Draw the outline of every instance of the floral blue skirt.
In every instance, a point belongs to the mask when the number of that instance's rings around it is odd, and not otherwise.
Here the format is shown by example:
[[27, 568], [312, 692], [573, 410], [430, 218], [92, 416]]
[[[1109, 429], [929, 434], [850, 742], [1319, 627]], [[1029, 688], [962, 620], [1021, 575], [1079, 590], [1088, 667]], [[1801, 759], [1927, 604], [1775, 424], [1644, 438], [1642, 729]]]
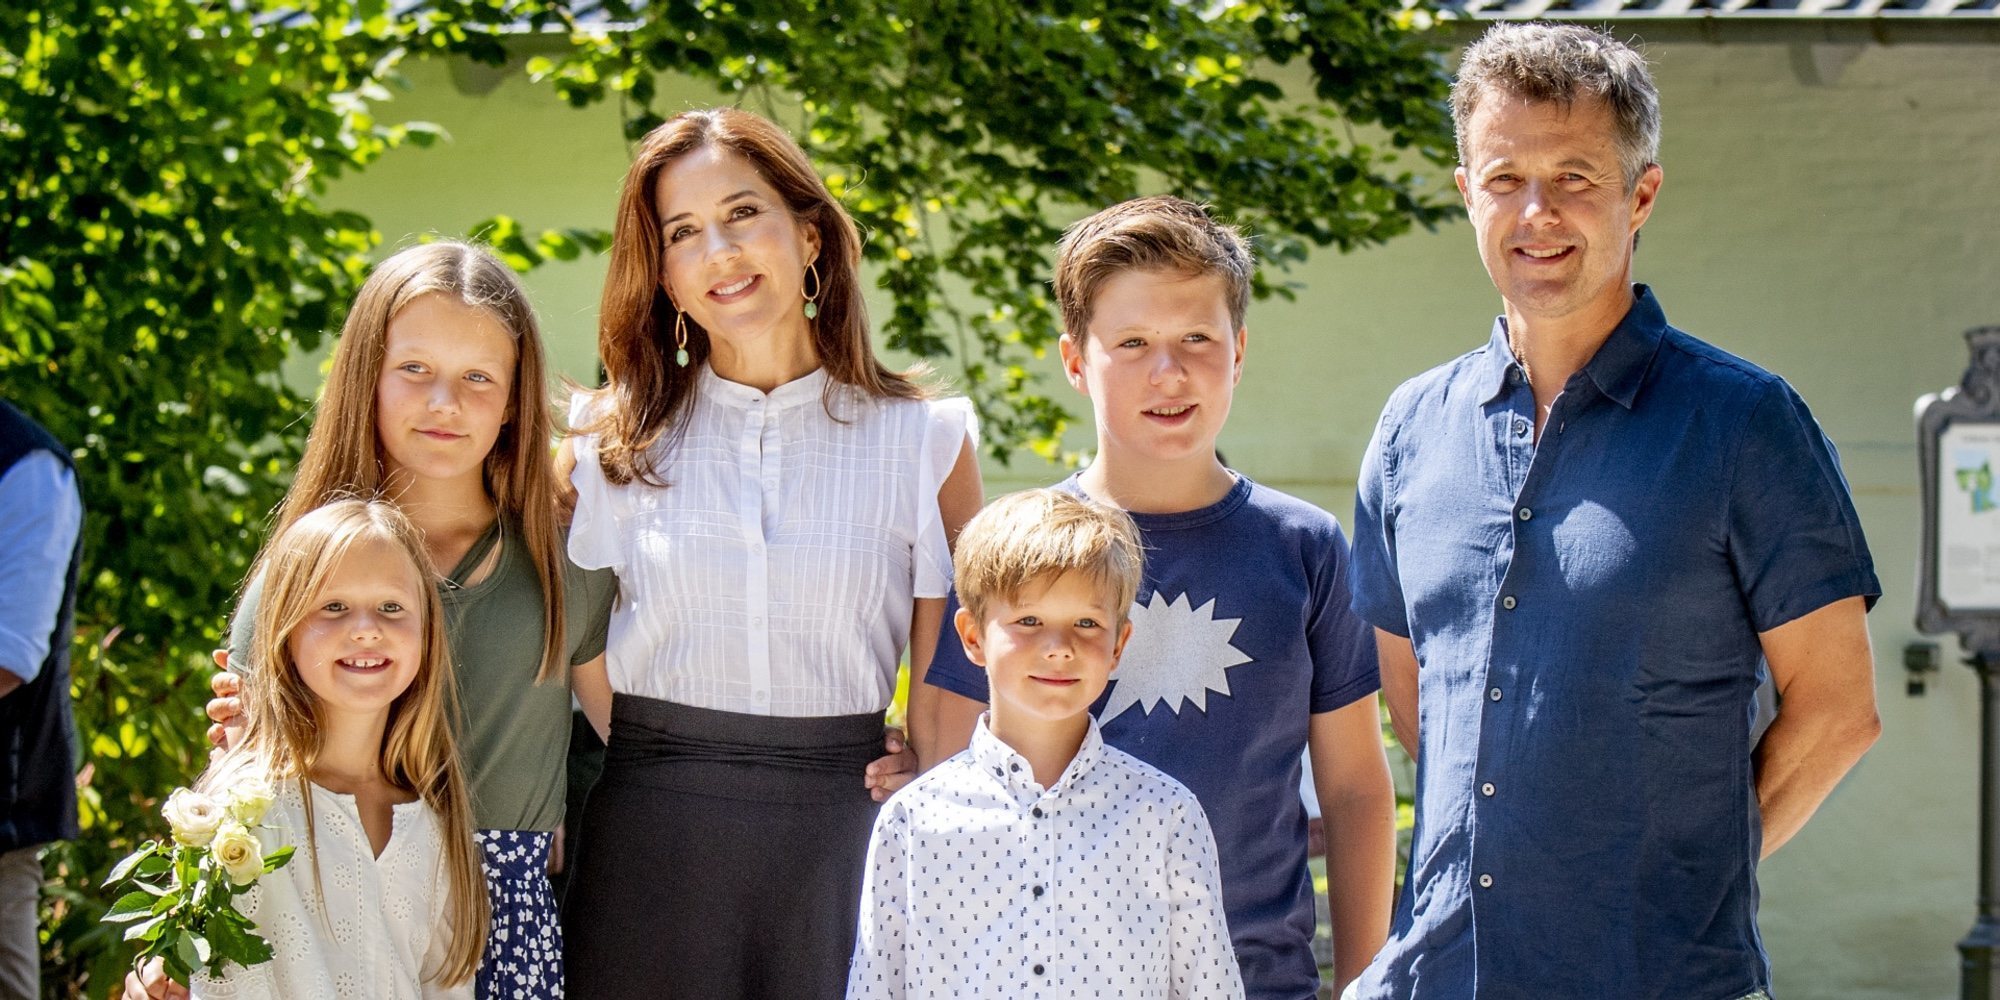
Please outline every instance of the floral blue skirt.
[[556, 904], [547, 873], [553, 833], [521, 830], [477, 830], [491, 906], [491, 925], [476, 984], [479, 1000], [539, 1000], [564, 996], [563, 945]]

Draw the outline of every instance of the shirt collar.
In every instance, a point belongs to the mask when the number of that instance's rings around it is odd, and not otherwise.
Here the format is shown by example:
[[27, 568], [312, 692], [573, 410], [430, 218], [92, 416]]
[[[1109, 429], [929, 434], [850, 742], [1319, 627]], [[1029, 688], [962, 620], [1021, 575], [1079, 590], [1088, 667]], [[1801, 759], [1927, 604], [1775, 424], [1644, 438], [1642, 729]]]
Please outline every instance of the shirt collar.
[[1091, 768], [1102, 755], [1103, 743], [1098, 724], [1094, 717], [1086, 717], [1088, 726], [1084, 740], [1075, 756], [1054, 785], [1044, 791], [1035, 781], [1032, 767], [1026, 758], [995, 736], [989, 728], [988, 713], [982, 713], [977, 722], [969, 747], [973, 761], [980, 771], [997, 781], [1018, 797], [1059, 796]]
[[[1647, 285], [1634, 283], [1634, 303], [1583, 370], [1602, 394], [1631, 410], [1667, 328], [1664, 313]], [[1485, 391], [1482, 402], [1492, 403], [1509, 386], [1509, 375], [1520, 370], [1511, 348], [1505, 316], [1495, 319], [1487, 348], [1478, 362], [1479, 384]]]
[[751, 386], [726, 380], [714, 373], [712, 368], [704, 361], [699, 378], [701, 395], [739, 408], [762, 402], [774, 409], [788, 408], [807, 402], [815, 402], [822, 397], [829, 377], [823, 367], [814, 369], [811, 373], [775, 388], [768, 393]]
[[1481, 403], [1486, 405], [1497, 399], [1513, 384], [1519, 382], [1521, 369], [1513, 354], [1505, 316], [1501, 315], [1494, 320], [1486, 349], [1474, 361], [1477, 383], [1482, 389]]

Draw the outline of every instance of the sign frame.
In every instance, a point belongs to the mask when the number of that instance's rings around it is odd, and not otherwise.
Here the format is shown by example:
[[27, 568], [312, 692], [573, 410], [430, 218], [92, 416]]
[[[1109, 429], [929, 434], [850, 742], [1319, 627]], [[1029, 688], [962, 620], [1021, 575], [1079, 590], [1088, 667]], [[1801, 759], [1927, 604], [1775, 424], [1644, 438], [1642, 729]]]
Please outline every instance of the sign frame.
[[2000, 649], [2000, 608], [1954, 608], [1941, 599], [1940, 504], [1946, 499], [1940, 496], [1941, 443], [1946, 432], [1955, 426], [1990, 425], [2000, 433], [2000, 325], [1970, 329], [1965, 334], [1971, 358], [1960, 386], [1919, 398], [1915, 410], [1919, 450], [1922, 526], [1915, 625], [1925, 633], [1958, 633], [1966, 650]]

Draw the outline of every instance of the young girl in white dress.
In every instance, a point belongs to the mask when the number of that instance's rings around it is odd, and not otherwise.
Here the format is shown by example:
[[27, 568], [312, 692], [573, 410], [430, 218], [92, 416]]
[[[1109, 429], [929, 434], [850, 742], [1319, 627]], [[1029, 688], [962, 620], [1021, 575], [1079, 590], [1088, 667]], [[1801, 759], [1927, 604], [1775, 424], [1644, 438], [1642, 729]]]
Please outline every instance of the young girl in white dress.
[[273, 948], [274, 960], [248, 968], [230, 965], [218, 979], [198, 974], [190, 985], [195, 998], [265, 998], [289, 1000], [470, 1000], [488, 926], [488, 901], [449, 717], [453, 700], [452, 671], [434, 576], [420, 536], [395, 506], [381, 501], [340, 500], [299, 517], [272, 541], [259, 568], [265, 586], [256, 621], [261, 668], [244, 681], [248, 724], [241, 738], [204, 775], [199, 786], [218, 795], [247, 776], [268, 780], [277, 793], [258, 833], [267, 853], [289, 843], [297, 849], [292, 863], [261, 877], [236, 903]]

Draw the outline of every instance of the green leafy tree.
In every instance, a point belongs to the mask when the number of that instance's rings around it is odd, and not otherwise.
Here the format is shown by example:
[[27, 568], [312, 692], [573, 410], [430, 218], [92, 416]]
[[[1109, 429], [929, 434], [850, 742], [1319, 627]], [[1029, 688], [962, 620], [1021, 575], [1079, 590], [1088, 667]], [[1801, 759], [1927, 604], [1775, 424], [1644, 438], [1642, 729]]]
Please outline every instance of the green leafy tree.
[[[435, 53], [499, 64], [528, 48], [528, 70], [578, 106], [616, 99], [631, 137], [659, 122], [655, 78], [669, 72], [705, 78], [792, 126], [868, 233], [867, 254], [892, 304], [881, 324], [889, 343], [963, 372], [996, 457], [1023, 446], [1053, 458], [1067, 415], [1039, 390], [1057, 328], [1046, 285], [1059, 224], [1112, 201], [1159, 190], [1202, 199], [1254, 233], [1264, 260], [1289, 265], [1316, 247], [1359, 248], [1442, 218], [1449, 205], [1415, 178], [1450, 152], [1442, 73], [1421, 11], [1396, 0], [1308, 0], [1214, 5], [1155, 0], [1073, 3], [754, 0], [443, 0], [414, 8], [381, 0], [76, 0], [60, 5], [0, 4], [0, 391], [74, 447], [88, 511], [72, 685], [84, 748], [84, 839], [48, 852], [55, 890], [45, 914], [50, 996], [106, 995], [134, 951], [98, 920], [109, 900], [96, 885], [116, 858], [159, 829], [158, 801], [201, 768], [208, 651], [301, 445], [311, 402], [278, 376], [283, 359], [319, 345], [336, 326], [380, 239], [366, 218], [322, 206], [325, 185], [402, 143], [429, 143], [436, 129], [379, 119], [403, 57]], [[603, 233], [533, 231], [504, 216], [478, 226], [518, 269], [603, 249]], [[1265, 272], [1258, 294], [1289, 294], [1279, 273]]]
[[299, 448], [308, 401], [278, 379], [280, 363], [334, 329], [364, 270], [375, 237], [365, 218], [322, 208], [317, 198], [329, 180], [367, 164], [396, 143], [430, 138], [421, 126], [383, 125], [370, 112], [413, 29], [380, 16], [381, 3], [319, 3], [320, 15], [267, 24], [238, 4], [133, 0], [69, 5], [6, 5], [0, 16], [0, 391], [74, 448], [87, 514], [73, 668], [75, 710], [84, 745], [83, 839], [52, 849], [45, 863], [60, 882], [47, 912], [50, 989], [106, 991], [132, 953], [97, 921], [105, 902], [95, 886], [115, 859], [161, 826], [156, 803], [205, 762], [200, 706], [220, 623]]
[[[1426, 164], [1449, 162], [1451, 139], [1443, 102], [1446, 82], [1429, 33], [1430, 15], [1399, 0], [1330, 0], [1212, 5], [1171, 0], [936, 4], [923, 0], [739, 3], [722, 0], [666, 4], [525, 2], [543, 24], [568, 27], [569, 45], [528, 65], [579, 107], [615, 96], [622, 101], [631, 138], [662, 120], [654, 105], [656, 73], [705, 76], [768, 112], [801, 108], [791, 125], [869, 236], [866, 250], [894, 304], [881, 322], [888, 344], [925, 357], [958, 359], [993, 455], [1003, 461], [1019, 446], [1055, 458], [1067, 414], [1038, 388], [1049, 366], [1039, 362], [1059, 332], [1048, 290], [1052, 249], [1063, 223], [1115, 201], [1161, 190], [1207, 202], [1255, 234], [1263, 260], [1288, 266], [1316, 246], [1348, 250], [1433, 224], [1451, 209], [1418, 181]], [[1258, 278], [1259, 296], [1290, 291], [1268, 270]], [[605, 31], [605, 18], [631, 27]]]

